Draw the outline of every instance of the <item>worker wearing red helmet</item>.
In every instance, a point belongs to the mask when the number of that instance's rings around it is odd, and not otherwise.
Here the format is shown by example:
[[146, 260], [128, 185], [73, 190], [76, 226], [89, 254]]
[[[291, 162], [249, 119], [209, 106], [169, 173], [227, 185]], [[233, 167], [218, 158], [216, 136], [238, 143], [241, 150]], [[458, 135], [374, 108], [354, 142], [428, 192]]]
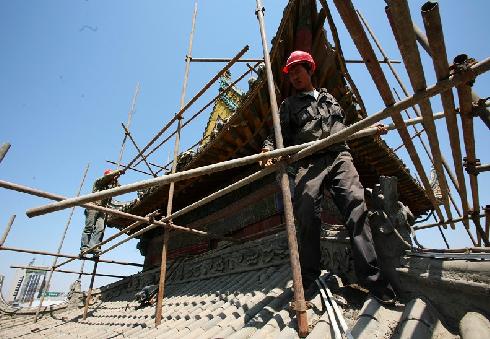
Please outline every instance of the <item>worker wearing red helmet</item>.
[[[106, 216], [104, 212], [89, 209], [85, 209], [84, 213], [85, 215], [85, 226], [82, 233], [80, 252], [81, 255], [89, 253], [96, 255], [100, 252], [100, 247], [87, 252], [88, 249], [98, 245], [101, 241], [104, 233]], [[95, 192], [104, 190], [118, 186], [118, 177], [123, 173], [119, 170], [114, 171], [110, 169], [108, 169], [103, 172], [103, 177], [97, 179], [94, 183], [92, 192]], [[124, 204], [114, 201], [110, 198], [99, 201], [93, 202], [98, 205], [105, 207], [109, 206], [113, 208], [121, 208]]]
[[[321, 214], [324, 189], [328, 189], [343, 217], [350, 235], [356, 273], [360, 282], [369, 289], [378, 300], [385, 303], [393, 303], [396, 297], [390, 285], [381, 274], [369, 224], [368, 213], [364, 198], [364, 190], [359, 180], [359, 176], [348, 148], [345, 142], [333, 145], [293, 164], [291, 171], [294, 175], [294, 212], [298, 230], [301, 270], [304, 289], [308, 291], [315, 288], [315, 280], [320, 276], [320, 262], [321, 252], [320, 248]], [[309, 53], [302, 51], [293, 51], [289, 57], [283, 69], [296, 93], [283, 101], [280, 107], [281, 130], [285, 147], [323, 139], [345, 128], [344, 121], [344, 112], [333, 96], [324, 88], [315, 89], [311, 80], [312, 75], [316, 68], [315, 61]], [[264, 143], [263, 152], [274, 149], [274, 136], [270, 135]], [[267, 166], [271, 164], [272, 159], [261, 164]]]

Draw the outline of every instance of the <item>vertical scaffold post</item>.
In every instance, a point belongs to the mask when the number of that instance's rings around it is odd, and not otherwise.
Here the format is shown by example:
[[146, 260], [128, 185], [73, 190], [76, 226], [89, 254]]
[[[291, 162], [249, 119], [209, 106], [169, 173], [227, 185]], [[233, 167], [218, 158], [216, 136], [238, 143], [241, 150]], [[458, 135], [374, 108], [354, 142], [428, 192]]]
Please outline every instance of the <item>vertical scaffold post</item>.
[[97, 268], [99, 261], [99, 260], [98, 256], [94, 262], [94, 264], [91, 279], [90, 283], [85, 302], [83, 314], [83, 320], [87, 320], [86, 319], [88, 315], [88, 308], [91, 300], [94, 283]]
[[[287, 231], [290, 256], [290, 260], [293, 278], [294, 300], [294, 306], [297, 318], [299, 336], [306, 336], [308, 332], [308, 324], [304, 294], [301, 276], [301, 271], [294, 219], [288, 175], [286, 169], [287, 164], [284, 161], [279, 168], [280, 185], [282, 193], [285, 221]], [[281, 131], [280, 121], [273, 77], [267, 43], [264, 20], [264, 9], [261, 0], [256, 0], [257, 6], [256, 11], [256, 15], [258, 19], [262, 41], [264, 58], [266, 69], [267, 80], [275, 137], [276, 148], [280, 149], [284, 147]]]
[[[167, 260], [167, 252], [169, 237], [169, 229], [164, 229], [164, 235], [163, 239], [159, 285], [156, 307], [155, 322], [156, 326], [160, 325], [161, 323], [163, 300], [165, 289], [165, 284]], [[192, 55], [193, 38], [195, 29], [195, 23], [197, 15], [197, 0], [194, 2], [194, 8], [192, 22], [192, 26], [189, 41], [188, 52], [186, 56], [186, 62], [184, 78], [180, 101], [180, 108], [183, 109], [185, 105], [185, 98]], [[180, 145], [180, 134], [182, 126], [182, 121], [183, 117], [181, 113], [178, 118], [178, 123], [176, 137], [174, 147], [174, 154], [171, 173], [175, 173], [177, 168], [177, 161]], [[172, 213], [173, 197], [174, 193], [175, 183], [171, 181], [169, 188], [166, 216], [169, 217]]]
[[[40, 302], [33, 322], [37, 322], [39, 314], [41, 310], [44, 300], [45, 292], [49, 292], [50, 285], [52, 277], [56, 267], [58, 258], [56, 255], [53, 260], [53, 264], [52, 264], [50, 272], [49, 271], [46, 284], [42, 284], [45, 286], [41, 294]], [[57, 254], [60, 254], [67, 232], [69, 226], [71, 222], [75, 208], [74, 206], [71, 210], [63, 232], [57, 251]], [[86, 167], [76, 196], [79, 196], [81, 192], [83, 186], [90, 166], [90, 162]]]
[[[472, 196], [472, 212], [471, 210], [472, 219], [476, 227], [478, 239], [478, 244], [480, 247], [482, 239], [485, 246], [490, 246], [489, 242], [481, 225], [480, 220], [476, 217], [480, 214], [479, 191], [476, 167], [479, 163], [479, 159], [476, 158], [475, 143], [473, 121], [473, 107], [471, 89], [472, 82], [461, 84], [456, 87], [459, 99], [461, 122], [462, 127], [464, 144], [466, 153], [466, 158], [464, 158], [465, 166], [470, 178], [470, 185]], [[454, 57], [454, 64], [457, 69], [465, 70], [470, 66], [473, 61], [467, 55], [464, 54]]]
[[[132, 101], [130, 111], [129, 109], [128, 116], [127, 129], [129, 130], [131, 123], [132, 119], [132, 115], [134, 114], [136, 107], [136, 101], [140, 91], [140, 86], [139, 81], [136, 86]], [[125, 134], [123, 139], [119, 156], [116, 169], [119, 169], [121, 166], [122, 157], [125, 149], [125, 143], [128, 136]]]
[[9, 220], [7, 224], [6, 228], [3, 234], [1, 239], [0, 240], [0, 248], [2, 247], [5, 242], [8, 235], [11, 229], [11, 227], [16, 217], [16, 215], [12, 215]]
[[10, 149], [11, 145], [10, 143], [4, 143], [4, 144], [0, 146], [0, 164], [8, 151]]

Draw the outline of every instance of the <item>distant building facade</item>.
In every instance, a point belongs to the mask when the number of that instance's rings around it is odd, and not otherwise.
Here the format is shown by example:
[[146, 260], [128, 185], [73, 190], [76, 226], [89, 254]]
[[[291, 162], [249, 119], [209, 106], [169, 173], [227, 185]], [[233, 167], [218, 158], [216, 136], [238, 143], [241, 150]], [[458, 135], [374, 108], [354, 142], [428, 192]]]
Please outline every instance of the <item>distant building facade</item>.
[[[40, 297], [40, 293], [43, 287], [46, 271], [33, 270], [28, 268], [26, 269], [17, 269], [14, 279], [12, 283], [10, 291], [7, 297], [7, 302], [18, 303], [30, 303], [35, 299]], [[32, 260], [28, 266], [32, 266], [35, 260]]]

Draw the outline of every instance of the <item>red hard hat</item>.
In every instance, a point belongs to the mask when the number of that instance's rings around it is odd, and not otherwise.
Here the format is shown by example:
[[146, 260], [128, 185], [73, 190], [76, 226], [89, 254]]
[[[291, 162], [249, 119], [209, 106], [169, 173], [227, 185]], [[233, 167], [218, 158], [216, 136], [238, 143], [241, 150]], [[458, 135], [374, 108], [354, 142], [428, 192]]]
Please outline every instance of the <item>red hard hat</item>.
[[104, 171], [104, 175], [108, 175], [112, 173], [113, 171], [111, 169], [107, 169]]
[[315, 71], [316, 67], [315, 61], [309, 53], [304, 51], [296, 50], [298, 51], [293, 51], [288, 58], [286, 64], [283, 69], [283, 72], [287, 74], [291, 66], [298, 63], [305, 63], [303, 62], [309, 63], [312, 71]]

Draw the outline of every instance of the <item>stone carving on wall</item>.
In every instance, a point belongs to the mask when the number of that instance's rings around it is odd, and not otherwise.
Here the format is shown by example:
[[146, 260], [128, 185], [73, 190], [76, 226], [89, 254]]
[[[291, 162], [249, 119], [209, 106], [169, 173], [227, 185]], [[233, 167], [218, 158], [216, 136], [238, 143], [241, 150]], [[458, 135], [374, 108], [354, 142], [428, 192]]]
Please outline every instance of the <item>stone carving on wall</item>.
[[259, 269], [270, 266], [282, 264], [288, 260], [289, 254], [287, 242], [285, 234], [281, 233], [266, 237], [256, 242], [247, 243], [238, 248], [234, 247], [229, 247], [214, 251], [211, 253], [200, 255], [181, 263], [182, 268], [169, 278], [169, 282], [182, 282], [242, 272], [253, 269]]

